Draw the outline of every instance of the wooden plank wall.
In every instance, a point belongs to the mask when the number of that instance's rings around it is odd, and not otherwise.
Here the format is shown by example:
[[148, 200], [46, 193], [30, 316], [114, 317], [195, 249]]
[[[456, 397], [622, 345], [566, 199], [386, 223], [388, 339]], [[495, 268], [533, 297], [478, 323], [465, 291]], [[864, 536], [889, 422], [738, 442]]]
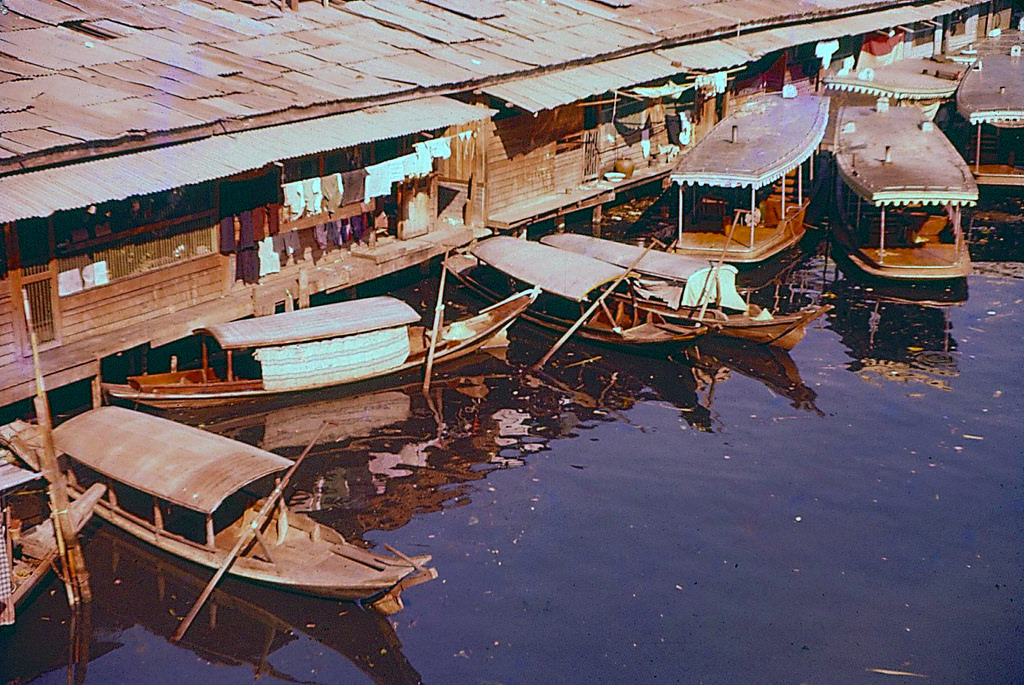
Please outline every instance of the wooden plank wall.
[[571, 106], [554, 111], [542, 111], [536, 117], [526, 114], [490, 121], [487, 152], [488, 176], [488, 208], [491, 212], [507, 208], [530, 198], [549, 194], [564, 189], [557, 185], [555, 167], [557, 140], [582, 131], [582, 108]]
[[224, 282], [222, 271], [223, 256], [212, 254], [201, 258], [151, 271], [104, 286], [94, 288], [60, 298], [62, 314], [62, 339], [65, 344], [91, 336], [142, 324], [147, 320], [217, 298], [222, 294]]
[[[636, 169], [648, 166], [648, 160], [643, 155], [640, 142], [640, 134], [630, 135], [628, 141], [616, 128], [614, 123], [602, 123], [599, 129], [599, 175], [612, 170], [616, 159], [627, 158], [633, 161]], [[651, 156], [658, 154], [658, 145], [667, 145], [669, 141], [665, 123], [665, 106], [659, 103], [655, 103], [646, 108], [646, 115], [651, 123], [652, 130], [651, 141]], [[608, 141], [609, 134], [614, 141]]]
[[18, 360], [19, 352], [14, 330], [14, 313], [10, 293], [10, 285], [8, 280], [3, 280], [0, 284], [0, 366], [11, 364]]

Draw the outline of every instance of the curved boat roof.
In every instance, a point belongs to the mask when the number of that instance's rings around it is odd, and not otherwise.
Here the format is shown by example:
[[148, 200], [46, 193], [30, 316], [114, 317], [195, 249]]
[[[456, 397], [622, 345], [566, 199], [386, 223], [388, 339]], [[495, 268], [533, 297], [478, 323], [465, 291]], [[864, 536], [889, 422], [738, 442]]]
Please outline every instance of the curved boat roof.
[[988, 123], [1002, 127], [1024, 127], [1024, 56], [1012, 56], [1008, 54], [988, 54], [980, 57], [965, 75], [957, 92], [957, 109], [971, 124]]
[[870, 72], [869, 78], [861, 78], [869, 75], [862, 72], [852, 72], [844, 75], [832, 74], [825, 76], [823, 80], [828, 88], [904, 100], [938, 99], [952, 96], [956, 91], [965, 68], [961, 63], [944, 63], [931, 59], [920, 58], [901, 60], [888, 65], [880, 66]]
[[471, 254], [494, 268], [522, 281], [538, 286], [545, 291], [576, 301], [582, 301], [592, 290], [619, 277], [625, 270], [599, 260], [539, 243], [506, 236], [499, 236], [482, 241], [470, 250]]
[[57, 449], [103, 475], [159, 498], [208, 515], [216, 510], [223, 500], [249, 483], [292, 466], [292, 462], [285, 458], [231, 439], [155, 416], [119, 407], [105, 406], [82, 413], [54, 429], [54, 439]]
[[[829, 97], [802, 95], [792, 98], [784, 98], [778, 93], [750, 99], [721, 121], [703, 138], [683, 153], [671, 175], [672, 182], [729, 187], [762, 187], [775, 181], [810, 157], [824, 136], [828, 121]], [[737, 142], [731, 142], [733, 125], [737, 127]]]
[[195, 329], [195, 333], [205, 333], [214, 337], [223, 349], [232, 349], [284, 345], [349, 335], [418, 322], [422, 317], [406, 303], [393, 297], [379, 296], [337, 303], [250, 319], [211, 325]]
[[616, 242], [579, 234], [562, 233], [549, 235], [541, 238], [541, 243], [563, 250], [583, 255], [625, 268], [627, 268], [643, 255], [643, 259], [632, 269], [641, 274], [672, 280], [685, 281], [695, 273], [708, 267], [709, 260], [653, 250], [644, 255], [645, 248], [634, 245]]
[[[935, 204], [975, 204], [978, 198], [978, 189], [971, 172], [959, 153], [941, 131], [916, 107], [908, 106], [879, 111], [871, 107], [845, 107], [840, 110], [837, 127], [837, 144], [834, 153], [841, 178], [859, 195], [875, 205]], [[885, 163], [885, 147], [890, 147], [891, 162]]]

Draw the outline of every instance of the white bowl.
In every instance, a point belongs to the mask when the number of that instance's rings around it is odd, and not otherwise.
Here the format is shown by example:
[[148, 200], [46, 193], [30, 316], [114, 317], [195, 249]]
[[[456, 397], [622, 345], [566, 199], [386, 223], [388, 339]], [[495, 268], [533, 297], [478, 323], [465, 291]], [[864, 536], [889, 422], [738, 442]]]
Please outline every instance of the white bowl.
[[622, 172], [610, 171], [604, 174], [605, 181], [614, 182], [619, 182], [625, 179], [626, 175]]

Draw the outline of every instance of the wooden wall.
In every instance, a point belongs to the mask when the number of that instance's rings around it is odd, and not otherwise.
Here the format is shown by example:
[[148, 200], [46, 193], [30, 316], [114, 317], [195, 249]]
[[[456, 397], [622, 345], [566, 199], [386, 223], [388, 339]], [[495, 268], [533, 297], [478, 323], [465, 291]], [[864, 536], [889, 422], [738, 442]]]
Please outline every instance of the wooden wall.
[[10, 285], [7, 279], [0, 281], [0, 366], [5, 366], [19, 360], [19, 349], [14, 330], [14, 314], [10, 294]]
[[62, 340], [65, 344], [91, 336], [142, 324], [149, 319], [217, 298], [223, 293], [223, 257], [217, 253], [205, 257], [150, 271], [135, 277], [123, 279], [109, 285], [93, 288], [60, 298], [62, 317]]

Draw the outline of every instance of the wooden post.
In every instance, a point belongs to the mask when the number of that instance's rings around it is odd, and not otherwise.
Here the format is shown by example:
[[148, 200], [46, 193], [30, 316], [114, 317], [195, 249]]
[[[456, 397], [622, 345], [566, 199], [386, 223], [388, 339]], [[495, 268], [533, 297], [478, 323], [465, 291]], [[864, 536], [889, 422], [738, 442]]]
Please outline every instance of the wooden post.
[[435, 309], [434, 318], [429, 347], [426, 362], [424, 381], [422, 386], [424, 394], [428, 393], [431, 380], [432, 370], [436, 349], [437, 340], [442, 322], [443, 318], [444, 304], [444, 293], [449, 252], [446, 251], [442, 265], [439, 287]]
[[[535, 372], [540, 370], [550, 358], [603, 303], [607, 296], [625, 279], [656, 244], [653, 240], [649, 246], [633, 261], [629, 267], [612, 282], [580, 317], [547, 352], [544, 356], [533, 365], [530, 370]], [[671, 252], [675, 242], [666, 251]]]
[[976, 146], [975, 169], [975, 174], [980, 173], [980, 165], [981, 143], [981, 127], [982, 125], [980, 121], [976, 127]]
[[880, 236], [879, 249], [879, 262], [881, 265], [884, 261], [885, 238], [886, 218], [886, 213], [885, 208], [883, 205], [881, 212]]
[[594, 207], [591, 221], [592, 235], [595, 237], [600, 238], [601, 234], [602, 209], [602, 205], [599, 204]]
[[36, 384], [35, 409], [38, 417], [43, 446], [40, 462], [41, 471], [48, 482], [48, 491], [55, 536], [65, 575], [65, 585], [70, 607], [76, 607], [81, 603], [92, 601], [85, 563], [74, 527], [69, 515], [69, 501], [64, 477], [60, 470], [53, 441], [51, 415], [44, 385], [38, 350], [38, 342], [32, 319], [27, 293], [22, 290], [23, 304], [29, 330]]
[[299, 292], [298, 301], [298, 305], [300, 309], [310, 308], [310, 296], [309, 273], [304, 269], [300, 269], [298, 277], [298, 286]]
[[677, 243], [682, 244], [684, 221], [684, 207], [683, 184], [679, 182], [678, 187], [678, 222]]
[[798, 203], [802, 206], [803, 198], [803, 162], [798, 167]]
[[96, 372], [91, 382], [92, 402], [93, 409], [102, 406], [102, 366], [100, 358], [96, 358], [95, 364]]

